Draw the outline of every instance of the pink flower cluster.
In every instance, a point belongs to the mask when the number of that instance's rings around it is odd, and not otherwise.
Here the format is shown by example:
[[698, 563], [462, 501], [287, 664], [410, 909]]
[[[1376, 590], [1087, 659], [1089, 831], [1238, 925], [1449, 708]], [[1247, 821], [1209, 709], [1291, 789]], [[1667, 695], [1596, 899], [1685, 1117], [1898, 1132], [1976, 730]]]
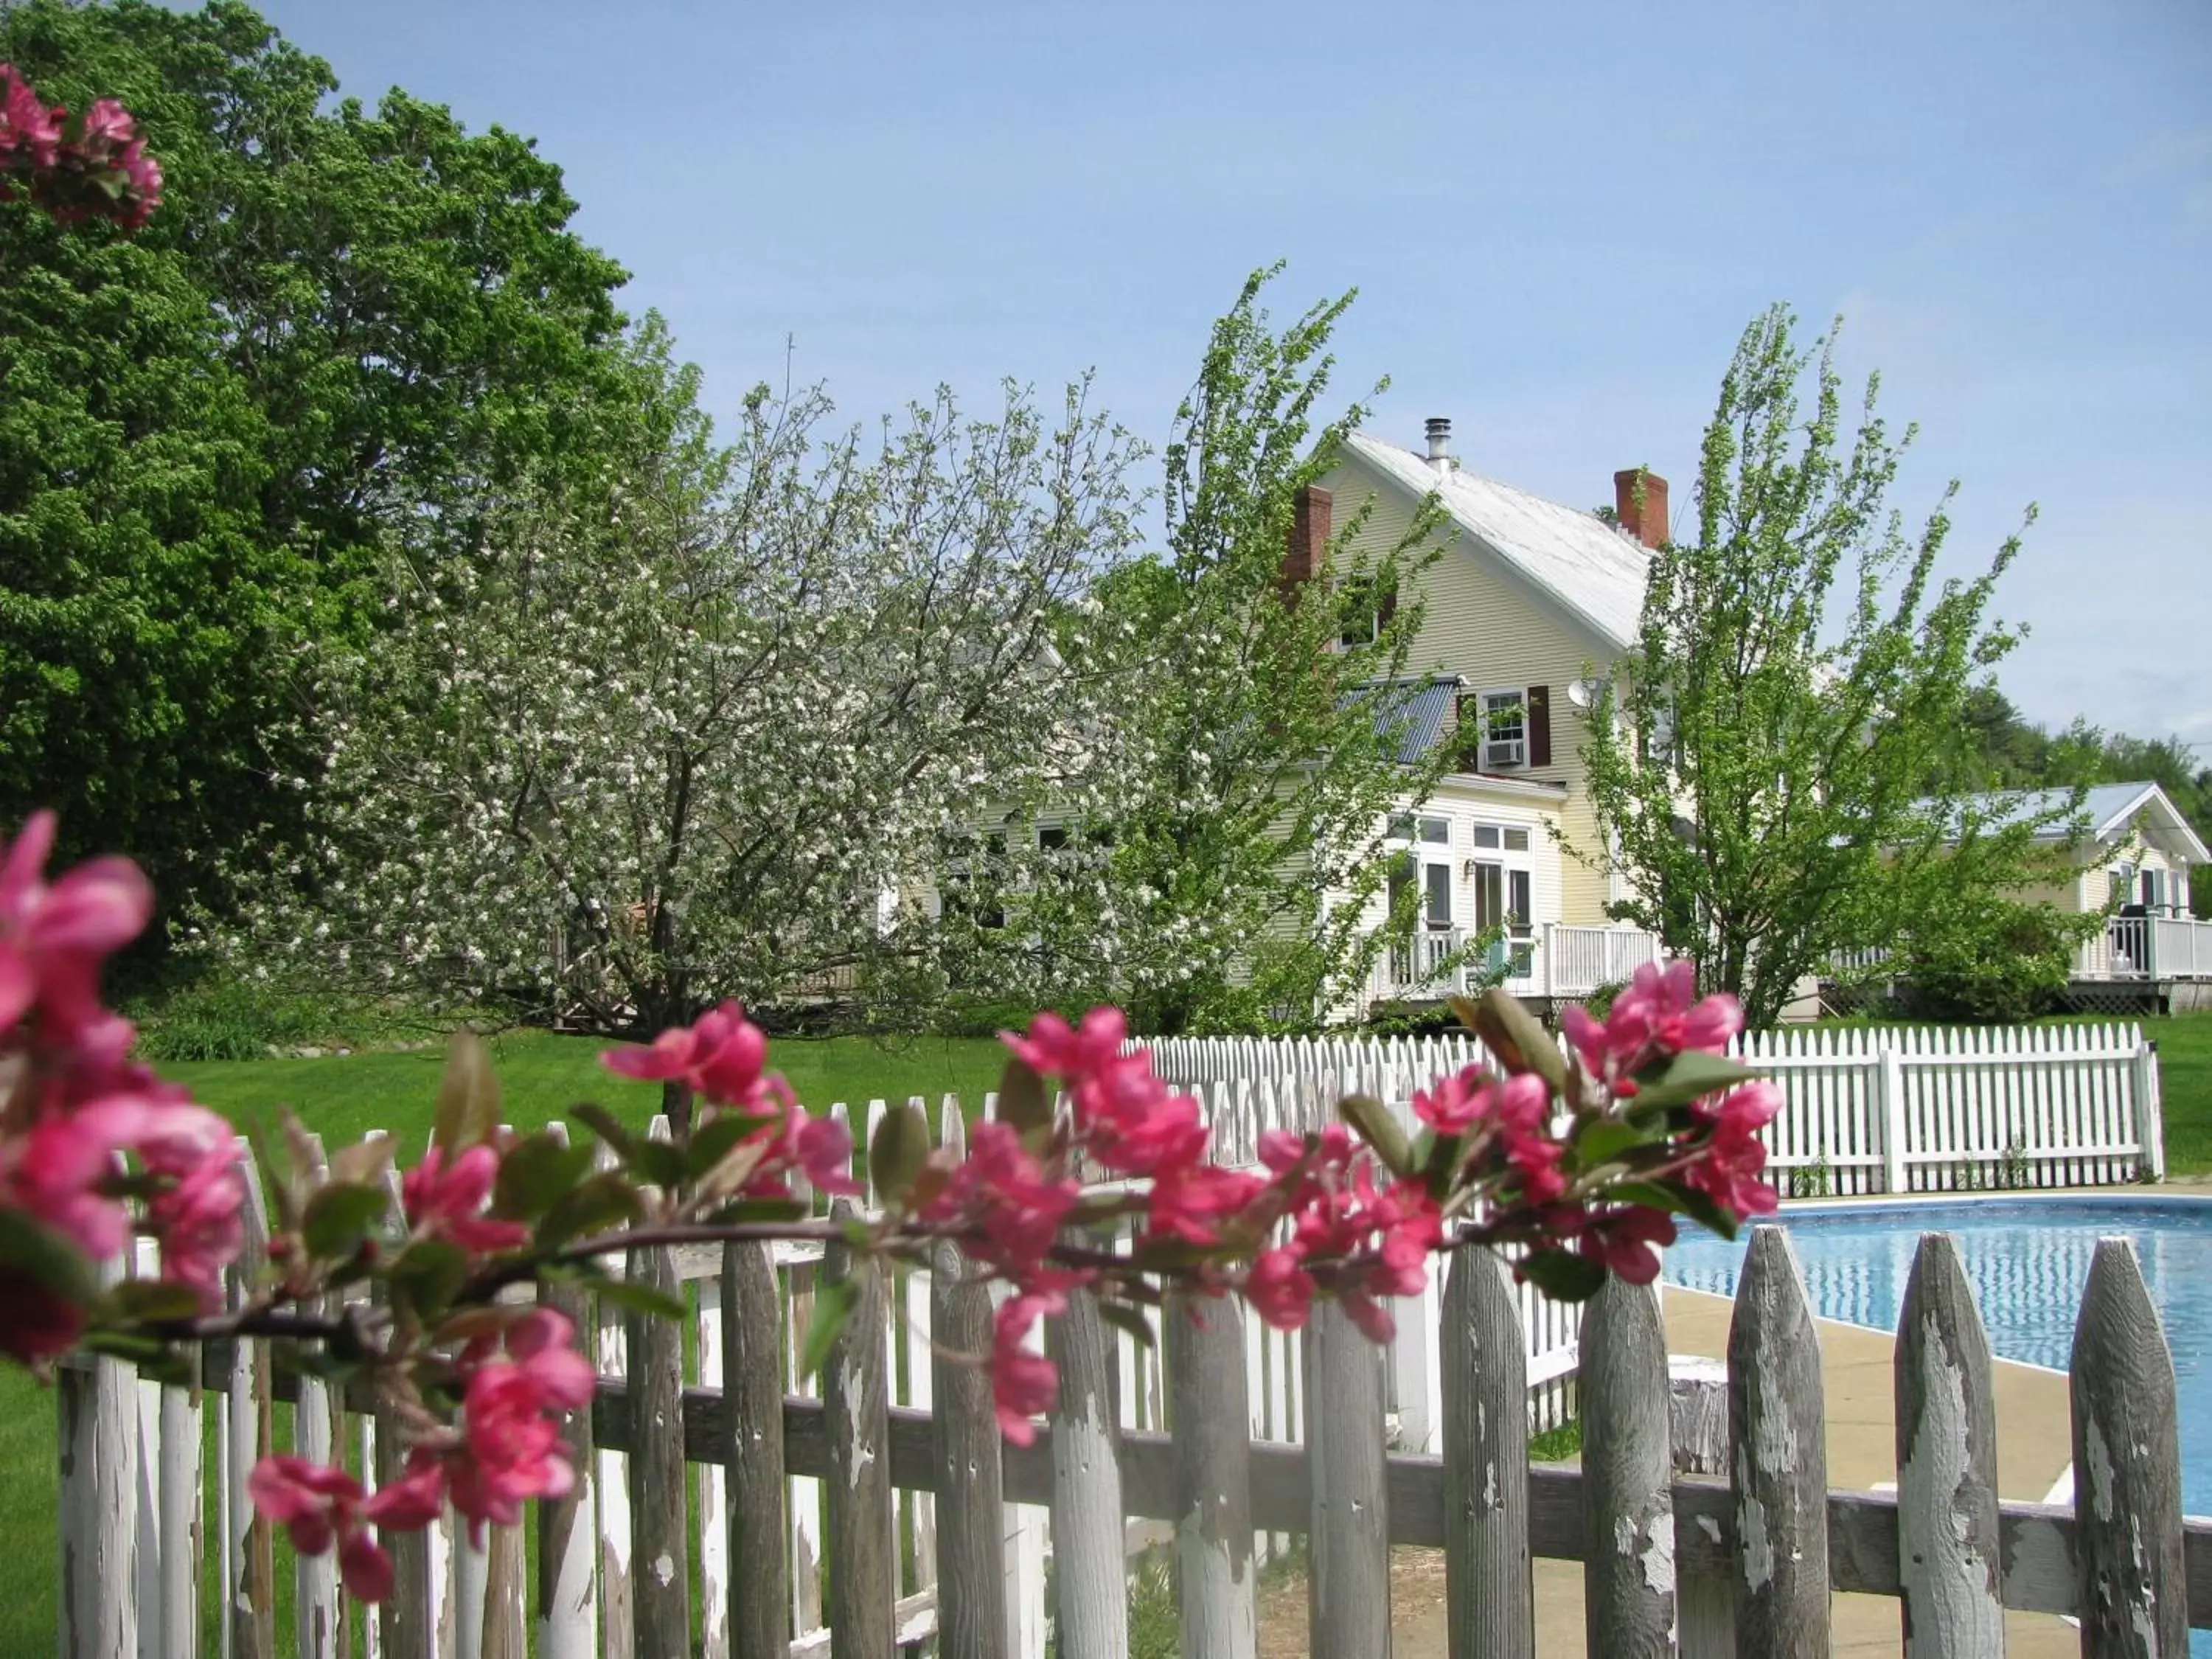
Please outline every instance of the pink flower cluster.
[[480, 1547], [485, 1523], [515, 1525], [527, 1500], [566, 1494], [575, 1478], [554, 1413], [586, 1407], [595, 1388], [592, 1367], [574, 1350], [572, 1322], [556, 1311], [538, 1308], [507, 1327], [502, 1338], [482, 1337], [467, 1346], [456, 1363], [464, 1386], [461, 1427], [416, 1445], [401, 1478], [370, 1495], [343, 1468], [316, 1465], [295, 1456], [265, 1456], [253, 1469], [248, 1488], [258, 1512], [287, 1528], [295, 1550], [318, 1555], [337, 1545], [342, 1577], [349, 1592], [365, 1603], [384, 1600], [392, 1585], [390, 1554], [368, 1530], [416, 1531], [436, 1520], [449, 1498]]
[[648, 1046], [607, 1051], [601, 1059], [609, 1070], [637, 1081], [679, 1081], [717, 1107], [772, 1120], [739, 1144], [765, 1151], [742, 1191], [748, 1199], [786, 1196], [785, 1177], [795, 1170], [819, 1192], [856, 1196], [866, 1189], [851, 1176], [853, 1146], [849, 1129], [833, 1120], [811, 1118], [800, 1108], [781, 1075], [765, 1072], [766, 1037], [734, 1000], [726, 1000], [688, 1027], [671, 1028]]
[[1742, 1010], [1735, 998], [1723, 994], [1697, 999], [1694, 966], [1680, 958], [1663, 965], [1647, 963], [1637, 969], [1630, 985], [1616, 997], [1602, 1023], [1577, 1006], [1562, 1012], [1560, 1027], [1580, 1056], [1587, 1075], [1604, 1084], [1613, 1097], [1632, 1097], [1638, 1091], [1633, 1075], [1666, 1057], [1688, 1051], [1721, 1053], [1744, 1026]]
[[97, 99], [81, 117], [71, 117], [65, 106], [47, 106], [11, 64], [0, 64], [0, 199], [7, 199], [12, 185], [22, 185], [31, 198], [64, 224], [94, 217], [108, 218], [128, 231], [143, 227], [161, 199], [162, 175], [158, 161], [146, 153], [130, 112], [114, 99]]
[[1245, 1295], [1264, 1320], [1280, 1329], [1296, 1328], [1305, 1322], [1318, 1284], [1304, 1265], [1319, 1258], [1340, 1264], [1338, 1291], [1347, 1314], [1371, 1340], [1387, 1341], [1395, 1330], [1393, 1316], [1376, 1298], [1419, 1294], [1426, 1284], [1426, 1261], [1443, 1237], [1440, 1205], [1420, 1182], [1401, 1179], [1379, 1185], [1376, 1161], [1342, 1126], [1332, 1125], [1313, 1144], [1286, 1131], [1270, 1131], [1261, 1136], [1258, 1152], [1284, 1190], [1292, 1224], [1289, 1242], [1261, 1253], [1244, 1282]]
[[[0, 1204], [18, 1212], [95, 1263], [115, 1256], [130, 1236], [131, 1220], [118, 1186], [131, 1156], [145, 1182], [144, 1225], [161, 1243], [161, 1279], [190, 1288], [205, 1310], [219, 1303], [222, 1269], [239, 1254], [246, 1193], [230, 1126], [127, 1057], [135, 1030], [101, 1004], [98, 982], [106, 958], [143, 931], [152, 912], [152, 891], [137, 867], [123, 859], [96, 859], [48, 884], [43, 874], [57, 824], [52, 812], [39, 813], [0, 856], [0, 1079], [8, 1079], [8, 1097], [0, 1119]], [[65, 1350], [82, 1329], [86, 1314], [21, 1261], [0, 1264], [0, 1349], [27, 1361]]]

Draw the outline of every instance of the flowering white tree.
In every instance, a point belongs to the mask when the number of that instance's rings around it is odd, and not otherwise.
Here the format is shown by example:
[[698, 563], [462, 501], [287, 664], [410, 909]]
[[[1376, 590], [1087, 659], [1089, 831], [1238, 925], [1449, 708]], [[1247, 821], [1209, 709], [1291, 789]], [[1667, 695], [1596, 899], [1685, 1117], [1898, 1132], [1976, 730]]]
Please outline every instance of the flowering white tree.
[[1277, 1013], [1304, 1024], [1362, 982], [1382, 943], [1371, 907], [1389, 873], [1388, 819], [1425, 799], [1446, 763], [1442, 752], [1407, 760], [1400, 731], [1420, 607], [1396, 597], [1438, 552], [1433, 503], [1378, 556], [1354, 553], [1370, 504], [1346, 501], [1317, 568], [1285, 571], [1301, 494], [1326, 474], [1364, 407], [1321, 415], [1333, 365], [1327, 341], [1352, 295], [1317, 305], [1278, 331], [1259, 303], [1272, 271], [1261, 271], [1215, 325], [1197, 381], [1180, 408], [1164, 456], [1164, 550], [1121, 566], [1102, 580], [1084, 663], [1103, 717], [1073, 787], [1033, 803], [1040, 830], [1033, 840], [1018, 816], [1005, 832], [1011, 891], [997, 900], [1005, 966], [1020, 997], [1066, 1005], [1108, 995], [1125, 1003], [1139, 1030], [1250, 1029]]
[[316, 715], [328, 747], [323, 776], [303, 780], [313, 837], [230, 945], [241, 952], [289, 951], [319, 969], [508, 1003], [614, 1034], [652, 1035], [726, 997], [755, 1004], [937, 978], [939, 933], [919, 907], [896, 901], [935, 867], [945, 833], [985, 791], [1044, 784], [1068, 696], [1067, 645], [1085, 583], [1128, 544], [1130, 442], [1071, 389], [1055, 424], [1012, 387], [997, 419], [969, 420], [945, 392], [864, 448], [855, 433], [822, 436], [830, 405], [818, 394], [751, 396], [732, 445], [719, 448], [656, 334], [639, 351], [640, 413], [624, 474], [597, 489], [502, 491], [473, 562], [442, 569], [394, 566], [392, 628], [370, 652], [332, 654], [316, 664]]

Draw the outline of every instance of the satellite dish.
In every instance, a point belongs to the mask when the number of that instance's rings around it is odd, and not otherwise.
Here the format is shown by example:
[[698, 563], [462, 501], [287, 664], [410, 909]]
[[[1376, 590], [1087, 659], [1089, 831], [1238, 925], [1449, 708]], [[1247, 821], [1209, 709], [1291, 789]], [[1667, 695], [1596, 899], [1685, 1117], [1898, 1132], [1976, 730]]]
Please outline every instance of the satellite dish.
[[1567, 698], [1571, 704], [1578, 708], [1587, 709], [1592, 705], [1595, 693], [1595, 682], [1587, 678], [1572, 681], [1566, 689]]

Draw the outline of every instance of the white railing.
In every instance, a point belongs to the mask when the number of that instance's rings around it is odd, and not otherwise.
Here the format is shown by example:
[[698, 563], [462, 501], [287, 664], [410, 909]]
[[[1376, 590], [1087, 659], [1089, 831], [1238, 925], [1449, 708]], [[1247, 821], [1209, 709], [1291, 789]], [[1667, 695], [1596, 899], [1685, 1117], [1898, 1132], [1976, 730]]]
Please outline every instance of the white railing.
[[1663, 951], [1657, 934], [1636, 929], [1547, 924], [1534, 977], [1540, 981], [1544, 994], [1564, 996], [1587, 995], [1602, 987], [1626, 983], [1639, 966], [1659, 961]]
[[1384, 948], [1370, 981], [1370, 1000], [1437, 1000], [1466, 992], [1471, 981], [1480, 984], [1503, 968], [1504, 987], [1520, 996], [1586, 997], [1603, 987], [1626, 983], [1639, 965], [1661, 960], [1662, 945], [1656, 934], [1636, 929], [1546, 923], [1540, 936], [1520, 940], [1500, 939], [1468, 962], [1453, 962], [1472, 937], [1465, 929], [1429, 927]]
[[2083, 978], [2163, 980], [2212, 978], [2212, 923], [2191, 918], [2142, 915], [2112, 917], [2102, 936], [2087, 942], [2078, 955], [2077, 973]]

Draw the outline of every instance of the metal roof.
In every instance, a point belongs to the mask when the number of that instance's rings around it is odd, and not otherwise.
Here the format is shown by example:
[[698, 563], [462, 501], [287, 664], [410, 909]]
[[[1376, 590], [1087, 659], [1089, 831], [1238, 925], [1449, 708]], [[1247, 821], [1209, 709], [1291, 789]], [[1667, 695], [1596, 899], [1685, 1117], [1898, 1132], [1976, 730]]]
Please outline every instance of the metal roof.
[[[2179, 840], [2193, 861], [2212, 861], [2212, 854], [2159, 785], [2154, 782], [2140, 781], [2094, 786], [2086, 790], [2078, 819], [2063, 818], [2039, 832], [2039, 839], [2062, 840], [2076, 822], [2095, 840], [2104, 841], [2125, 830], [2146, 805], [2151, 806], [2166, 830]], [[1987, 792], [1961, 798], [1960, 805], [1988, 818], [1993, 829], [2063, 812], [2072, 797], [2070, 789]]]
[[1453, 522], [1509, 569], [1612, 648], [1626, 650], [1638, 637], [1650, 556], [1637, 541], [1584, 510], [1573, 508], [1454, 466], [1441, 474], [1427, 459], [1366, 433], [1357, 433], [1346, 441], [1346, 450], [1418, 497], [1435, 490]]

